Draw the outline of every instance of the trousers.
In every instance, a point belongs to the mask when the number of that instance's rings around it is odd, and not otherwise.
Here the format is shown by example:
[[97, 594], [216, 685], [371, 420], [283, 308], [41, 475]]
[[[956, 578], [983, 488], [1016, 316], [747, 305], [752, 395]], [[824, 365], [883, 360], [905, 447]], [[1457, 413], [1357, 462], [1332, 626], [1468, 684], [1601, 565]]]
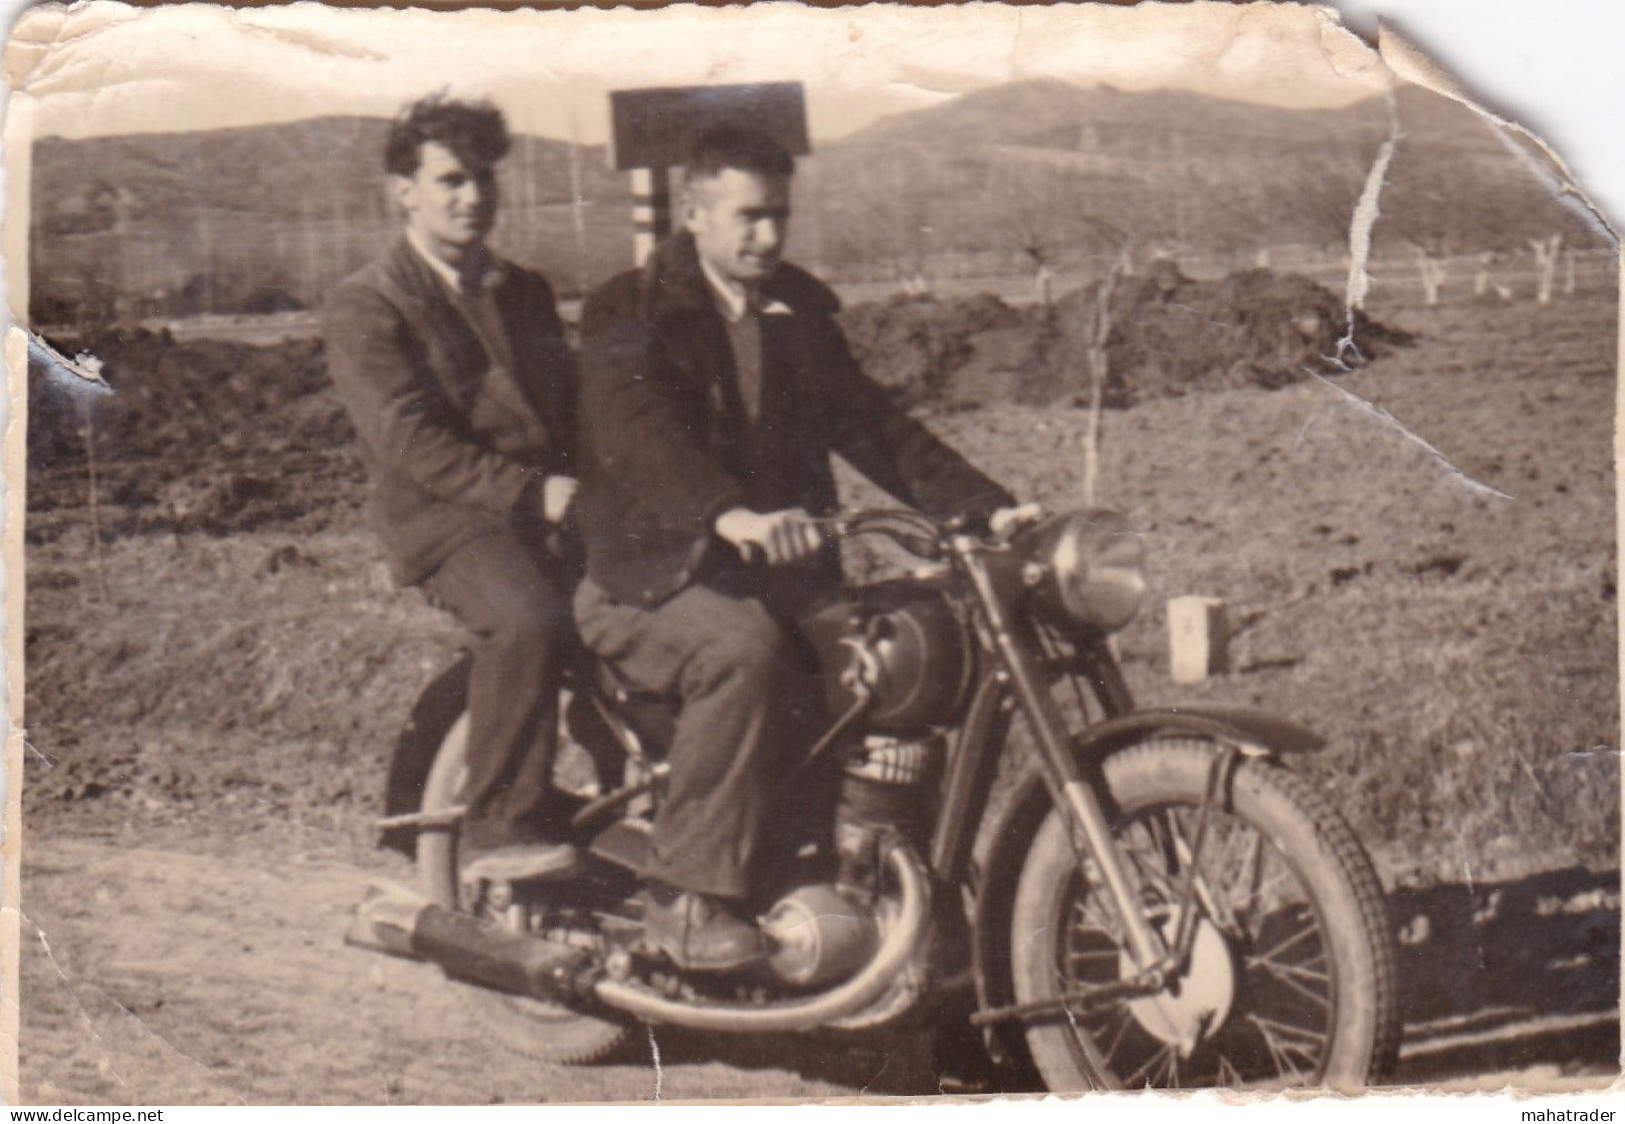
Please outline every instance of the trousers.
[[583, 642], [637, 691], [678, 697], [682, 703], [668, 759], [667, 791], [655, 817], [648, 877], [679, 889], [730, 899], [745, 898], [776, 785], [812, 726], [813, 716], [792, 702], [806, 696], [807, 657], [792, 626], [750, 591], [695, 583], [653, 608], [618, 602], [588, 577], [578, 588], [575, 599], [576, 622]]
[[484, 535], [455, 550], [423, 583], [426, 591], [451, 611], [472, 633], [472, 660], [468, 690], [469, 730], [462, 838], [471, 848], [484, 850], [510, 843], [533, 842], [557, 837], [557, 812], [552, 806], [552, 776], [558, 736], [558, 678], [560, 659], [573, 627], [570, 602], [572, 579], [567, 564], [538, 541], [507, 531]]

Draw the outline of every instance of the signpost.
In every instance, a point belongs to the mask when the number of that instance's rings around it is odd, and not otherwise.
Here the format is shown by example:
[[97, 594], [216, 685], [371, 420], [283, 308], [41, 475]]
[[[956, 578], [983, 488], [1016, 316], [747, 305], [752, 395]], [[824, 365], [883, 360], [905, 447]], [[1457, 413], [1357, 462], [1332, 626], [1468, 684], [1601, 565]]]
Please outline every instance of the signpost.
[[633, 198], [634, 252], [640, 266], [660, 239], [670, 232], [670, 169], [684, 164], [692, 138], [706, 129], [725, 124], [748, 126], [770, 135], [795, 156], [810, 152], [803, 86], [792, 82], [621, 90], [610, 92], [612, 123], [610, 158], [613, 169], [630, 172]]

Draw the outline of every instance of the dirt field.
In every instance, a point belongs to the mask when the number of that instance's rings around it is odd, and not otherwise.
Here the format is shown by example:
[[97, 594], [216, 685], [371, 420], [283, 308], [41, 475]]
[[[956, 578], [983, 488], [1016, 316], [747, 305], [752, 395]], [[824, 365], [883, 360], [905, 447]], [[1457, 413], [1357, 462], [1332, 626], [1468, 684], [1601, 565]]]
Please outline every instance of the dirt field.
[[[936, 1093], [917, 1035], [819, 1044], [774, 1039], [731, 1042], [662, 1031], [640, 1056], [585, 1070], [537, 1066], [502, 1050], [474, 1007], [430, 969], [342, 947], [346, 916], [370, 878], [408, 878], [405, 864], [371, 847], [386, 751], [415, 694], [452, 653], [457, 631], [414, 593], [392, 590], [354, 508], [354, 464], [331, 446], [263, 448], [248, 404], [213, 449], [174, 445], [142, 462], [101, 465], [106, 540], [99, 567], [91, 546], [83, 449], [66, 434], [32, 466], [28, 558], [22, 1098], [63, 1103], [463, 1102]], [[1219, 698], [1282, 710], [1332, 735], [1332, 748], [1302, 765], [1336, 797], [1377, 859], [1402, 936], [1406, 975], [1403, 1080], [1595, 1079], [1618, 1072], [1619, 778], [1613, 470], [1615, 302], [1610, 292], [1538, 307], [1529, 303], [1372, 308], [1376, 320], [1417, 338], [1334, 385], [1311, 379], [1278, 390], [1230, 389], [1143, 402], [1105, 417], [1103, 499], [1129, 512], [1148, 535], [1158, 605], [1121, 639], [1130, 680], [1145, 702]], [[938, 430], [1021, 493], [1061, 508], [1075, 502], [1083, 412], [1005, 404], [936, 416]], [[1224, 596], [1236, 628], [1233, 672], [1192, 690], [1167, 681], [1162, 601], [1183, 592]], [[322, 391], [302, 372], [274, 409], [302, 411], [284, 432], [323, 433]]]

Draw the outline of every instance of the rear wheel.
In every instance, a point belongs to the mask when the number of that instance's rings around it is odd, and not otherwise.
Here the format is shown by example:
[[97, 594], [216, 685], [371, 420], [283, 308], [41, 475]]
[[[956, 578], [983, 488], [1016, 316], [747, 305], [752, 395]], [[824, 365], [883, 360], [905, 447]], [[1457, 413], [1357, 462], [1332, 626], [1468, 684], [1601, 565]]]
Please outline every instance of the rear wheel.
[[[563, 1006], [459, 983], [475, 1015], [491, 1030], [494, 1044], [521, 1057], [560, 1064], [587, 1064], [608, 1058], [630, 1038], [631, 1028], [624, 1022], [598, 1017]], [[463, 909], [458, 870], [458, 828], [455, 822], [446, 827], [422, 830], [417, 839], [416, 859], [421, 888], [428, 898], [446, 909]], [[465, 713], [447, 730], [424, 788], [422, 811], [428, 813], [449, 811], [458, 806], [466, 771], [466, 753], [469, 716]], [[564, 745], [559, 756], [565, 759]]]
[[[1067, 1000], [1055, 1016], [1029, 1023], [1025, 1036], [1035, 1064], [1049, 1090], [1199, 1087], [1363, 1086], [1380, 1076], [1394, 1061], [1398, 1036], [1395, 953], [1379, 883], [1363, 849], [1341, 816], [1305, 781], [1265, 761], [1243, 758], [1213, 810], [1196, 867], [1195, 941], [1184, 974], [1162, 993], [1089, 1005], [1080, 996], [1135, 973], [1110, 895], [1074, 853], [1061, 817], [1052, 811], [1037, 836], [1018, 883], [1012, 926], [1013, 985], [1017, 1003]], [[1137, 883], [1152, 925], [1171, 941], [1178, 928], [1187, 870], [1216, 746], [1194, 738], [1145, 743], [1114, 755], [1103, 765], [1115, 837]]]

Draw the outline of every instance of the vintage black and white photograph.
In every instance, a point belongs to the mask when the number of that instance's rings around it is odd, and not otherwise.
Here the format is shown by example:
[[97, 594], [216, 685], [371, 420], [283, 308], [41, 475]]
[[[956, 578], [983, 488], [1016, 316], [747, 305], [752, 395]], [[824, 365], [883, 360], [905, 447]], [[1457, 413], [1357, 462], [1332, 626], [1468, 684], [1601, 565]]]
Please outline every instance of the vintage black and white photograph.
[[21, 877], [18, 1102], [50, 1105], [477, 1104], [869, 1099], [1116, 1090], [1603, 1089], [1620, 1079], [1620, 714], [1614, 438], [1620, 273], [1616, 235], [1540, 139], [1481, 110], [1400, 37], [1360, 38], [1329, 9], [1289, 3], [417, 12], [98, 3], [30, 11], [8, 42], [8, 284], [28, 319], [26, 437], [13, 414], [12, 605], [22, 608]]

